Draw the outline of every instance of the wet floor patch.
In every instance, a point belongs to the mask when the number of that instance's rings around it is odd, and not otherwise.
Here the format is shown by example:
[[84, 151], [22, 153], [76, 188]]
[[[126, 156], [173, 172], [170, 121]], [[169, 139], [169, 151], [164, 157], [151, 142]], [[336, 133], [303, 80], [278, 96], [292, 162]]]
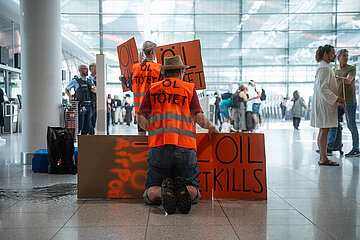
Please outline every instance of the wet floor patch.
[[35, 187], [30, 189], [0, 189], [0, 200], [8, 200], [6, 199], [13, 200], [48, 200], [52, 199], [53, 200], [61, 198], [66, 196], [77, 195], [77, 184], [68, 183], [66, 184], [56, 184], [48, 186]]

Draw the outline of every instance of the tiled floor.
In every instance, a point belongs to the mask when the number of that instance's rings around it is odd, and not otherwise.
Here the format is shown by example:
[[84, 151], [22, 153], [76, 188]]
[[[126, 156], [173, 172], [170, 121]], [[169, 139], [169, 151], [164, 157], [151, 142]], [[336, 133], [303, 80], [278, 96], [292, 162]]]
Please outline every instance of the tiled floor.
[[[68, 175], [54, 175], [33, 173], [30, 165], [24, 166], [19, 164], [21, 145], [21, 135], [2, 135], [7, 141], [5, 146], [0, 147], [0, 239], [209, 239], [360, 239], [360, 217], [359, 158], [345, 158], [336, 153], [331, 159], [340, 162], [340, 167], [317, 166], [318, 155], [315, 153], [317, 130], [310, 127], [307, 121], [301, 121], [300, 131], [292, 130], [291, 122], [271, 121], [265, 123], [262, 130], [265, 134], [267, 163], [268, 201], [220, 200], [212, 201], [202, 200], [192, 208], [188, 215], [177, 214], [165, 216], [162, 206], [147, 206], [140, 200], [78, 200], [76, 196], [76, 176]], [[136, 127], [115, 126], [110, 130], [115, 134], [136, 134]], [[351, 134], [346, 128], [343, 133], [345, 154], [351, 147]]]

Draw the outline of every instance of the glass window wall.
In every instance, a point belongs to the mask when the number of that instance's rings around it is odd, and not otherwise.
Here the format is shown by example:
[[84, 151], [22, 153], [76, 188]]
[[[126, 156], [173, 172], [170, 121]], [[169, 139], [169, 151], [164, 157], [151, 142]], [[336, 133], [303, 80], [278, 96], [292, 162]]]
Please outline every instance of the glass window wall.
[[[317, 63], [314, 57], [317, 47], [326, 44], [333, 44], [337, 49], [348, 48], [351, 56], [360, 55], [360, 0], [265, 0], [261, 1], [245, 0], [228, 0], [224, 1], [214, 0], [140, 0], [136, 1], [126, 0], [74, 0], [70, 1], [62, 0], [62, 15], [64, 25], [77, 35], [95, 52], [101, 52], [105, 54], [107, 63], [111, 70], [108, 74], [108, 81], [116, 83], [120, 74], [116, 46], [133, 37], [136, 39], [138, 48], [141, 48], [143, 40], [153, 40], [159, 45], [199, 39], [201, 43], [205, 77], [208, 91], [213, 91], [218, 89], [231, 88], [235, 84], [246, 83], [250, 79], [254, 79], [267, 89], [267, 95], [275, 94], [284, 96], [298, 88], [306, 101], [311, 93]], [[117, 85], [111, 84], [113, 90]]]

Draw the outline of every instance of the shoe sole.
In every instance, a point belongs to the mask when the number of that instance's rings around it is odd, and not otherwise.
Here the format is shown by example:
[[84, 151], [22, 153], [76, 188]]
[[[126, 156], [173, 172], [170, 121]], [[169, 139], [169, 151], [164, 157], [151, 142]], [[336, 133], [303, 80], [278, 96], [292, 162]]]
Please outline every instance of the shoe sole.
[[177, 178], [175, 179], [174, 180], [175, 190], [177, 195], [176, 202], [176, 204], [181, 214], [188, 214], [191, 208], [191, 204], [192, 204], [190, 195], [186, 186], [186, 184], [183, 178]]
[[165, 186], [163, 181], [161, 188], [161, 196], [162, 202], [164, 209], [168, 214], [172, 214], [175, 213], [176, 209], [176, 197], [175, 197], [173, 189], [170, 188]]
[[168, 196], [168, 192], [167, 191], [163, 194], [162, 195], [162, 203], [165, 211], [169, 214], [174, 214], [176, 210], [176, 197], [171, 192]]
[[185, 191], [181, 191], [178, 195], [176, 200], [176, 204], [180, 212], [180, 213], [184, 214], [188, 214], [191, 208], [191, 198], [189, 193], [187, 189]]

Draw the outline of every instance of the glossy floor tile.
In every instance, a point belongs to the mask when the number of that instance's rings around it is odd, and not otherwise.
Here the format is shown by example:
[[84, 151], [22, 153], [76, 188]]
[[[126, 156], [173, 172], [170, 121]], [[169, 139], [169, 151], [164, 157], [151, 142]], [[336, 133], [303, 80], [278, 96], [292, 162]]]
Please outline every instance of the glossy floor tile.
[[[264, 201], [232, 200], [202, 200], [197, 204], [192, 206], [190, 213], [186, 215], [181, 214], [165, 215], [162, 206], [149, 206], [144, 204], [142, 200], [99, 200], [77, 199], [77, 175], [54, 175], [33, 173], [30, 165], [20, 165], [20, 156], [22, 141], [22, 134], [0, 135], [6, 141], [6, 145], [0, 147], [0, 239], [211, 239], [360, 239], [360, 211], [359, 158], [346, 158], [337, 152], [329, 158], [340, 163], [339, 167], [318, 166], [319, 155], [315, 152], [316, 146], [317, 129], [311, 128], [308, 121], [301, 121], [300, 131], [293, 130], [291, 121], [270, 120], [263, 123], [261, 131], [265, 136], [267, 171], [268, 200]], [[136, 134], [137, 130], [136, 126], [115, 125], [110, 127], [111, 134]], [[343, 136], [344, 152], [351, 150], [351, 136], [348, 129], [344, 127]]]

